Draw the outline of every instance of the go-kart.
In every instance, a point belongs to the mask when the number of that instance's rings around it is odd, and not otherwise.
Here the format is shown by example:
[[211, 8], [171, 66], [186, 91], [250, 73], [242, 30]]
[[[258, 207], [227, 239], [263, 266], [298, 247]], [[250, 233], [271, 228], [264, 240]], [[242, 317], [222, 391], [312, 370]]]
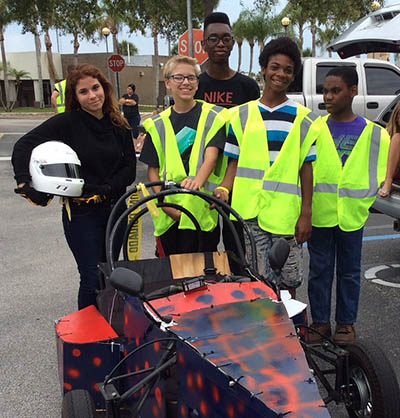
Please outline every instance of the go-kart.
[[[258, 275], [254, 240], [246, 223], [230, 206], [204, 193], [186, 190], [171, 182], [138, 185], [121, 197], [110, 217], [106, 237], [107, 262], [101, 266], [103, 288], [99, 296], [99, 310], [92, 306], [56, 321], [56, 328], [60, 378], [63, 392], [62, 418], [177, 417], [257, 418], [262, 417], [330, 417], [326, 404], [333, 402], [345, 405], [350, 417], [399, 418], [400, 392], [395, 372], [381, 349], [370, 341], [358, 341], [343, 347], [326, 338], [319, 344], [309, 344], [304, 305], [290, 300], [282, 289], [280, 274], [289, 252], [286, 240], [279, 240], [273, 247], [268, 258], [276, 277], [268, 279]], [[191, 219], [199, 234], [199, 253], [182, 254], [148, 260], [129, 261], [127, 247], [129, 233], [140, 218], [150, 211], [155, 217], [160, 207], [176, 207]], [[237, 256], [242, 267], [242, 275], [232, 275], [226, 253], [203, 253], [200, 228], [196, 218], [182, 206], [170, 202], [169, 197], [178, 194], [191, 194], [211, 205], [227, 221], [236, 242]], [[229, 219], [230, 214], [240, 223], [251, 244], [251, 254], [244, 253], [235, 229]], [[121, 260], [114, 259], [118, 227], [127, 223]], [[141, 188], [144, 198], [120, 214], [127, 198]], [[150, 186], [163, 185], [163, 191], [155, 194], [144, 193]]]

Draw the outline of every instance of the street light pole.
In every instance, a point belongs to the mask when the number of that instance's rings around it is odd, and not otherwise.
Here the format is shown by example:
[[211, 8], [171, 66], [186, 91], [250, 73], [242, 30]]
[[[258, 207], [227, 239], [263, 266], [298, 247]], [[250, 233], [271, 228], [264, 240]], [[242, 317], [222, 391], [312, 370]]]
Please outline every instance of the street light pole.
[[285, 16], [285, 17], [282, 18], [281, 23], [284, 28], [285, 34], [285, 36], [288, 36], [288, 28], [291, 22], [289, 18]]
[[103, 27], [102, 30], [102, 34], [104, 35], [106, 44], [107, 62], [108, 78], [111, 83], [110, 67], [109, 69], [108, 62], [108, 56], [109, 52], [108, 47], [108, 37], [111, 32], [109, 28], [107, 27]]
[[187, 0], [187, 13], [188, 29], [189, 49], [189, 53], [190, 57], [194, 57], [193, 35], [192, 13], [192, 0]]

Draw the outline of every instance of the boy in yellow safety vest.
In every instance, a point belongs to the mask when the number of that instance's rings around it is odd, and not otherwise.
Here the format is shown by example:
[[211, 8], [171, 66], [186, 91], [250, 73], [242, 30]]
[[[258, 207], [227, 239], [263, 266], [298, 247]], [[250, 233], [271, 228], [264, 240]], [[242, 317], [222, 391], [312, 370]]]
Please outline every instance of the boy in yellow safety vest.
[[[358, 76], [354, 67], [340, 66], [329, 71], [326, 77], [324, 87], [324, 101], [329, 114], [321, 120], [321, 134], [317, 143], [318, 158], [314, 166], [314, 177], [315, 181], [312, 212], [312, 234], [308, 244], [310, 260], [308, 292], [313, 324], [310, 326], [324, 336], [331, 336], [331, 295], [336, 260], [336, 330], [333, 338], [336, 343], [343, 344], [350, 343], [356, 338], [354, 324], [357, 318], [360, 291], [361, 257], [363, 228], [368, 218], [370, 208], [375, 201], [379, 186], [385, 179], [389, 145], [389, 134], [381, 127], [353, 113], [352, 108], [353, 99], [357, 94]], [[310, 343], [319, 343], [322, 339], [320, 334], [310, 332]]]
[[[294, 41], [287, 37], [274, 39], [266, 45], [259, 58], [265, 85], [261, 99], [252, 101], [230, 110], [230, 124], [225, 153], [230, 159], [227, 175], [222, 186], [232, 190], [232, 206], [247, 222], [256, 241], [258, 269], [263, 276], [273, 277], [268, 260], [268, 254], [274, 240], [282, 236], [287, 239], [291, 248], [289, 259], [285, 267], [283, 283], [289, 288], [294, 289], [302, 283], [302, 245], [311, 235], [311, 208], [313, 184], [312, 161], [316, 159], [315, 142], [319, 133], [318, 124], [312, 123], [318, 118], [310, 110], [287, 97], [287, 91], [301, 67], [300, 51]], [[246, 242], [246, 249], [249, 254], [249, 242]], [[235, 177], [229, 175], [236, 172]]]
[[[209, 194], [213, 193], [225, 175], [226, 163], [223, 153], [226, 137], [227, 110], [200, 100], [193, 100], [198, 87], [199, 71], [196, 59], [181, 56], [177, 56], [170, 59], [164, 66], [164, 76], [166, 88], [173, 94], [174, 105], [142, 123], [148, 134], [141, 153], [140, 160], [147, 164], [149, 181], [169, 180], [180, 183], [183, 188], [202, 191]], [[198, 235], [193, 224], [187, 216], [178, 209], [165, 207], [158, 218], [153, 218], [157, 243], [158, 256], [167, 256], [171, 254], [196, 252], [199, 248]], [[185, 194], [166, 197], [166, 201], [178, 204], [189, 210], [196, 218], [200, 225], [204, 251], [216, 251], [219, 240], [218, 213], [210, 209], [210, 205], [198, 197]], [[159, 193], [161, 186], [152, 188]]]

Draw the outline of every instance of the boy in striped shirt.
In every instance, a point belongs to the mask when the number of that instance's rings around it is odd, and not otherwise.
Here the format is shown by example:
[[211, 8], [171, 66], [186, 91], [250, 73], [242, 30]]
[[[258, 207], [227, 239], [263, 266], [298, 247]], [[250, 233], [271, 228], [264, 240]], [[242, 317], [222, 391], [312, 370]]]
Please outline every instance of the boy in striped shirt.
[[[275, 239], [283, 236], [292, 247], [284, 269], [283, 282], [290, 290], [300, 286], [303, 280], [302, 265], [302, 245], [311, 235], [311, 206], [313, 185], [312, 162], [316, 160], [315, 142], [319, 132], [318, 124], [313, 123], [317, 118], [310, 110], [288, 98], [286, 93], [301, 65], [300, 53], [295, 43], [288, 37], [273, 40], [267, 44], [260, 56], [259, 60], [265, 83], [263, 95], [260, 100], [250, 102], [232, 110], [228, 137], [224, 152], [230, 159], [230, 167], [222, 185], [232, 190], [232, 206], [248, 223], [256, 242], [259, 274], [269, 277], [273, 276], [268, 261], [268, 253]], [[247, 250], [250, 242], [246, 242]]]

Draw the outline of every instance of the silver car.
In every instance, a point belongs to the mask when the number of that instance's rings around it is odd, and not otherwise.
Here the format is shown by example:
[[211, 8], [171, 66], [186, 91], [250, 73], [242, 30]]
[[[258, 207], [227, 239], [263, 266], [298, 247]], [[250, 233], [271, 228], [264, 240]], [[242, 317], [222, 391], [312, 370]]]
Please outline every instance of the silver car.
[[345, 58], [365, 53], [376, 52], [387, 52], [400, 53], [400, 4], [385, 7], [371, 13], [358, 21], [352, 25], [329, 45], [328, 49], [337, 52], [341, 58]]

